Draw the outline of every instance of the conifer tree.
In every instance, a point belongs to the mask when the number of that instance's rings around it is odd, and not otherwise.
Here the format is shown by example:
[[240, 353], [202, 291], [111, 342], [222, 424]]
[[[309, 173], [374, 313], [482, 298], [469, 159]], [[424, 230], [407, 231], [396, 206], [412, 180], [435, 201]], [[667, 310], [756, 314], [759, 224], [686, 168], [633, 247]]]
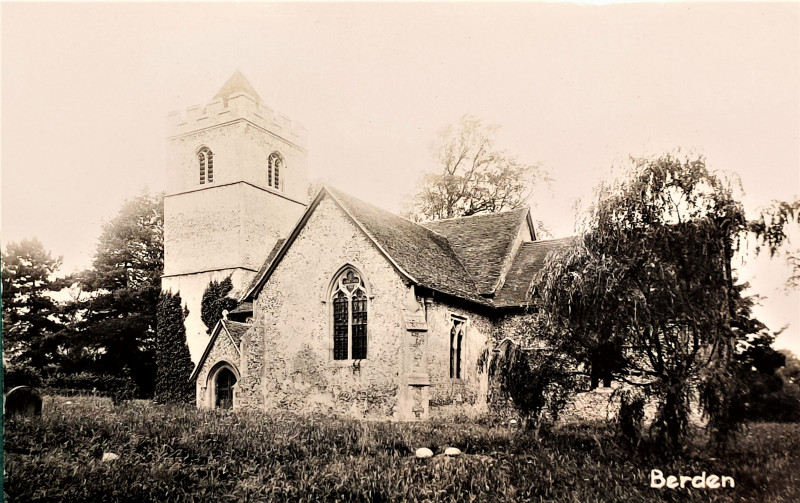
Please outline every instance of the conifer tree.
[[54, 258], [37, 238], [9, 243], [2, 255], [2, 310], [4, 370], [11, 373], [6, 384], [12, 386], [20, 384], [37, 385], [44, 372], [57, 366], [61, 355], [59, 348], [64, 339], [65, 325], [63, 308], [50, 295], [67, 286], [70, 280], [54, 277], [61, 264], [61, 258]]
[[158, 304], [156, 347], [156, 363], [157, 369], [155, 395], [155, 401], [161, 403], [195, 403], [195, 391], [194, 384], [189, 379], [194, 367], [191, 359], [186, 337], [184, 321], [188, 314], [188, 310], [183, 309], [180, 293], [174, 295], [170, 292], [161, 293]]
[[207, 333], [210, 334], [216, 324], [222, 317], [223, 311], [235, 308], [237, 303], [236, 300], [226, 296], [233, 288], [232, 280], [229, 276], [220, 282], [213, 280], [211, 281], [204, 292], [201, 303], [201, 318], [207, 328]]
[[96, 375], [110, 375], [130, 381], [139, 396], [152, 397], [156, 372], [154, 361], [157, 305], [161, 291], [161, 276], [163, 272], [163, 195], [145, 194], [125, 202], [116, 217], [104, 225], [98, 244], [92, 268], [82, 273], [81, 284], [87, 294], [87, 299], [80, 304], [83, 311], [80, 333], [90, 353], [94, 355], [84, 368]]

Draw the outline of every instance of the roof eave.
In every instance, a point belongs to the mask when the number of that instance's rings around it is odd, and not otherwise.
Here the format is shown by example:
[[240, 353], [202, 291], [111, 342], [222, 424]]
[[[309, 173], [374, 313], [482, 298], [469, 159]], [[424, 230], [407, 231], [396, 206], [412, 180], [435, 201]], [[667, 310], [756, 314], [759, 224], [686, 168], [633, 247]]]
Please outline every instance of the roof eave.
[[406, 280], [414, 284], [420, 284], [417, 280], [401, 267], [350, 212], [346, 207], [327, 187], [323, 186], [318, 193], [314, 200], [308, 207], [273, 259], [271, 263], [260, 280], [244, 296], [240, 298], [240, 302], [248, 301], [252, 301], [262, 288], [307, 223], [313, 213], [319, 205], [326, 194], [361, 231], [373, 244], [379, 251]]

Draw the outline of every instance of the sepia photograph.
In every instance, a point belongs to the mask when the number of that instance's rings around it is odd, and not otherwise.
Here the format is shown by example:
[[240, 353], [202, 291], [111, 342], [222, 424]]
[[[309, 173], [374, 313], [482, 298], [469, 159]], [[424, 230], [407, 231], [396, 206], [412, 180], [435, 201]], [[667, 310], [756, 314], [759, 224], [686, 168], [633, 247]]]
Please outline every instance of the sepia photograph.
[[370, 502], [728, 502], [793, 503], [800, 501], [800, 3], [626, 2], [595, 0], [587, 2], [0, 2], [0, 236], [2, 275], [3, 500], [11, 502], [357, 501]]

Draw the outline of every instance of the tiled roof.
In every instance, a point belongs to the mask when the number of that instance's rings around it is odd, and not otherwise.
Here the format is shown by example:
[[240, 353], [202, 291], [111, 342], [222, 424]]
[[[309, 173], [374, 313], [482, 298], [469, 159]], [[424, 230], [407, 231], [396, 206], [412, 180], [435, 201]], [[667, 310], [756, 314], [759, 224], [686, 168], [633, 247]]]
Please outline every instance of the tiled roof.
[[548, 254], [553, 251], [565, 249], [571, 245], [575, 238], [571, 237], [543, 241], [523, 242], [520, 247], [506, 276], [505, 282], [494, 298], [495, 306], [500, 307], [520, 306], [527, 303], [527, 293], [535, 274], [541, 270]]
[[484, 304], [490, 303], [480, 296], [474, 282], [445, 237], [410, 221], [364, 202], [330, 187], [325, 187], [329, 192], [369, 235], [401, 269], [420, 285], [447, 294]]
[[263, 276], [277, 254], [283, 244], [287, 240], [284, 238], [279, 238], [275, 244], [258, 272], [253, 278], [247, 288], [243, 289], [242, 293], [246, 295], [252, 289], [256, 286], [262, 276]]
[[229, 314], [252, 313], [253, 311], [253, 306], [252, 302], [242, 302], [237, 305], [237, 307], [231, 310]]
[[242, 323], [229, 320], [221, 320], [225, 328], [234, 340], [236, 346], [239, 347], [242, 336], [254, 325], [250, 324]]
[[[435, 291], [488, 306], [505, 307], [525, 304], [528, 287], [534, 275], [542, 266], [544, 258], [552, 248], [568, 244], [569, 239], [522, 243], [516, 256], [511, 260], [512, 248], [521, 226], [526, 226], [529, 212], [526, 208], [508, 212], [417, 224], [329, 187], [323, 187], [289, 237], [276, 243], [260, 270], [244, 293], [241, 301], [250, 301], [256, 296], [324, 197], [332, 198], [364, 232], [402, 275], [412, 282]], [[504, 266], [510, 268], [502, 288], [497, 292]]]
[[521, 225], [524, 225], [528, 214], [528, 208], [517, 210], [493, 214], [487, 214], [421, 223], [424, 227], [446, 236], [451, 246], [473, 279], [481, 295], [494, 294], [503, 269]]

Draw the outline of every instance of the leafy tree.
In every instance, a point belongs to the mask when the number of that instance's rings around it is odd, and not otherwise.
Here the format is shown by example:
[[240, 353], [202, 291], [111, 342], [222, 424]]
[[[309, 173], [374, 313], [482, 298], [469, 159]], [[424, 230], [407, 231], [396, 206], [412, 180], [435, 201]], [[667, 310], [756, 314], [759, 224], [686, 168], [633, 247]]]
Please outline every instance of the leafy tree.
[[523, 207], [527, 202], [534, 184], [546, 180], [546, 176], [539, 166], [521, 163], [513, 156], [495, 146], [494, 136], [498, 126], [483, 126], [479, 119], [465, 115], [457, 125], [452, 125], [441, 132], [436, 148], [440, 171], [424, 175], [422, 188], [406, 213], [409, 218], [418, 221], [451, 218], [482, 213], [491, 213]]
[[127, 378], [134, 384], [139, 395], [153, 396], [156, 370], [155, 357], [156, 313], [161, 287], [160, 277], [163, 271], [163, 196], [144, 194], [125, 202], [118, 215], [104, 226], [98, 244], [92, 269], [83, 273], [82, 284], [88, 293], [88, 298], [80, 302], [85, 311], [81, 328], [84, 346], [89, 357], [84, 365], [94, 373]]
[[238, 301], [226, 296], [234, 288], [230, 276], [219, 282], [212, 279], [204, 292], [201, 302], [201, 318], [207, 328], [207, 333], [210, 334], [216, 324], [222, 317], [225, 310], [229, 311], [236, 307]]
[[[749, 228], [756, 236], [760, 245], [766, 246], [770, 252], [770, 257], [779, 254], [783, 245], [789, 241], [787, 231], [795, 223], [794, 230], [800, 230], [800, 198], [792, 202], [774, 201], [769, 205], [761, 210], [759, 217], [755, 220], [749, 223]], [[800, 249], [783, 251], [792, 271], [787, 281], [787, 286], [795, 288], [800, 287]]]
[[183, 308], [180, 294], [161, 293], [158, 305], [157, 320], [157, 333], [156, 356], [157, 374], [155, 392], [155, 401], [162, 403], [195, 403], [195, 386], [189, 379], [194, 367], [192, 363], [186, 337], [184, 321], [189, 312]]
[[646, 374], [642, 389], [650, 396], [657, 397], [659, 404], [653, 427], [658, 437], [674, 448], [680, 446], [687, 430], [690, 397], [697, 388], [712, 432], [723, 437], [729, 433], [735, 383], [733, 360], [736, 335], [732, 327], [738, 293], [734, 288], [731, 260], [738, 238], [746, 227], [743, 211], [730, 186], [706, 168], [704, 159], [681, 159], [668, 155], [656, 158], [634, 159], [621, 180], [601, 184], [582, 234], [572, 248], [549, 258], [536, 280], [534, 302], [541, 316], [542, 336], [551, 345], [561, 348], [572, 358], [587, 363], [600, 348], [619, 348], [617, 374], [631, 369]]
[[[488, 345], [482, 353], [478, 365], [479, 371], [486, 372], [491, 379], [490, 401], [496, 405], [511, 404], [522, 419], [526, 428], [538, 431], [541, 426], [555, 422], [576, 388], [577, 382], [574, 378], [575, 361], [567, 358], [560, 348], [524, 346], [525, 335], [515, 330], [516, 340], [509, 338], [505, 339], [492, 351]], [[535, 315], [527, 318], [535, 324]]]
[[55, 274], [62, 263], [61, 258], [55, 258], [45, 249], [40, 241], [34, 238], [8, 244], [2, 255], [2, 305], [4, 370], [6, 387], [20, 384], [37, 385], [42, 375], [57, 366], [60, 356], [61, 335], [65, 328], [62, 307], [52, 298], [52, 294], [67, 286], [69, 280], [56, 278]]
[[797, 386], [800, 386], [800, 361], [794, 353], [789, 350], [783, 349], [778, 350], [785, 358], [785, 365], [777, 371], [785, 383]]
[[742, 391], [738, 410], [747, 420], [766, 421], [800, 421], [800, 389], [790, 381], [786, 380], [783, 373], [779, 372], [787, 363], [786, 356], [770, 347], [775, 337], [767, 333], [762, 333], [743, 344], [743, 348], [737, 353], [738, 375]]

